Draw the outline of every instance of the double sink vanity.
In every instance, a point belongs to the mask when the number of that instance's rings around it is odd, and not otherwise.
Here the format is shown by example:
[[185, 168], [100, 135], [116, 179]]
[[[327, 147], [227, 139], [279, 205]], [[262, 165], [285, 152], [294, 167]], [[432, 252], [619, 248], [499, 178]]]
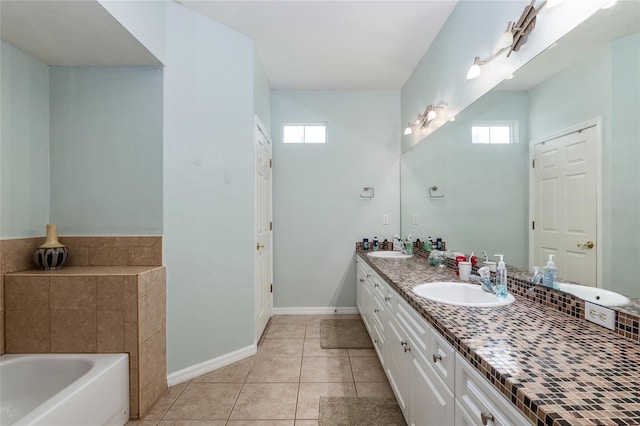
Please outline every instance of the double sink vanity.
[[635, 341], [535, 300], [513, 278], [509, 278], [509, 292], [514, 301], [490, 304], [498, 298], [476, 287], [480, 294], [456, 296], [459, 285], [452, 267], [432, 267], [422, 252], [412, 256], [382, 252], [369, 256], [365, 250], [357, 248], [357, 302], [359, 310], [408, 425], [525, 425], [640, 424], [640, 345]]

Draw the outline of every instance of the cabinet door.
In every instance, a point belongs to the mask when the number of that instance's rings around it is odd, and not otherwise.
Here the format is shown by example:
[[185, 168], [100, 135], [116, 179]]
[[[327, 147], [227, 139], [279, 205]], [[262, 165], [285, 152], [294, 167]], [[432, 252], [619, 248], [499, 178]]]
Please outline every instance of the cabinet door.
[[409, 393], [410, 397], [409, 406], [409, 424], [413, 426], [435, 426], [454, 425], [455, 405], [454, 395], [451, 390], [435, 371], [431, 366], [429, 361], [425, 358], [421, 352], [412, 350], [411, 363], [409, 373], [410, 389]]
[[385, 361], [387, 376], [396, 398], [405, 418], [408, 418], [407, 408], [408, 402], [407, 398], [409, 389], [408, 378], [408, 361], [410, 354], [407, 350], [408, 343], [404, 333], [392, 315], [387, 316], [386, 338], [387, 358]]

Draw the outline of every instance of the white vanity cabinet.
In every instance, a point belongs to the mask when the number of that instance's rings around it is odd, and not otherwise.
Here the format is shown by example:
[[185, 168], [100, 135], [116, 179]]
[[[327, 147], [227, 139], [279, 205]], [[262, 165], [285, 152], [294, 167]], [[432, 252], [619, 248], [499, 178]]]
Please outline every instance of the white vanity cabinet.
[[365, 262], [357, 257], [357, 304], [399, 405], [408, 424], [412, 426], [473, 425], [519, 425], [532, 424], [515, 407], [488, 382], [461, 356], [457, 354], [452, 346]]

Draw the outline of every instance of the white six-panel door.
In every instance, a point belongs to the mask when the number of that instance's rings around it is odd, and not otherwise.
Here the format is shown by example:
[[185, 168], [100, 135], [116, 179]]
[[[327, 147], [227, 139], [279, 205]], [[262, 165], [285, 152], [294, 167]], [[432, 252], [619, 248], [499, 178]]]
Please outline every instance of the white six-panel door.
[[535, 145], [534, 150], [534, 258], [534, 265], [545, 266], [549, 254], [556, 254], [554, 259], [561, 280], [572, 281], [591, 286], [597, 286], [597, 252], [596, 248], [597, 224], [597, 127], [594, 126]]
[[256, 343], [262, 334], [272, 314], [273, 303], [272, 292], [272, 281], [273, 277], [272, 268], [273, 263], [272, 248], [272, 145], [261, 125], [256, 119], [255, 169], [256, 181], [256, 278]]

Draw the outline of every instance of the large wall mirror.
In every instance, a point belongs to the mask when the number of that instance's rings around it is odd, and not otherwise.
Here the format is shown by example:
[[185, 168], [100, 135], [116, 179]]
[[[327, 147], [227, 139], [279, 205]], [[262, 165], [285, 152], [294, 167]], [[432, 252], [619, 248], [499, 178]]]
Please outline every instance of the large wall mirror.
[[[581, 222], [583, 210], [593, 209], [597, 228], [582, 242], [585, 252], [592, 249], [595, 278], [572, 276], [571, 281], [612, 290], [635, 298], [640, 297], [640, 32], [640, 1], [620, 1], [615, 7], [601, 10], [459, 114], [454, 121], [446, 123], [401, 157], [401, 226], [403, 235], [411, 234], [416, 238], [439, 237], [446, 241], [448, 249], [469, 253], [504, 254], [507, 265], [529, 269], [534, 265], [545, 266], [533, 243], [532, 218], [543, 217], [549, 224], [549, 192], [539, 194], [531, 161], [539, 146], [552, 146], [562, 134], [593, 127], [597, 146], [587, 170], [593, 171], [594, 183], [587, 187], [577, 180], [563, 184], [569, 191], [560, 198]], [[583, 270], [565, 258], [559, 277], [566, 279], [571, 269]], [[580, 149], [568, 149], [566, 163], [570, 165]], [[546, 154], [542, 152], [543, 157], [536, 167], [545, 167]], [[587, 198], [595, 207], [585, 207]]]

